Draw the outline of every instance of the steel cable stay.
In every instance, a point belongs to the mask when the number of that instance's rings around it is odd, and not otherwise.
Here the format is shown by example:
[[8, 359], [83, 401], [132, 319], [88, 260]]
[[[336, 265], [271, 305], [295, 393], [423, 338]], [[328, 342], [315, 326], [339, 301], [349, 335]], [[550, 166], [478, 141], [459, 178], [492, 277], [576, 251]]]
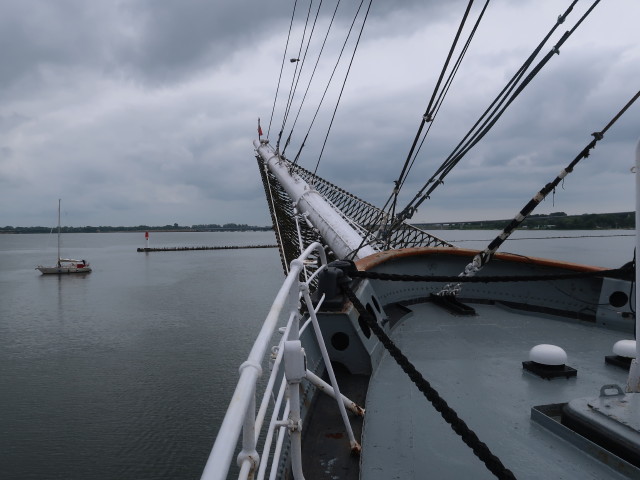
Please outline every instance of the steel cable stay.
[[400, 184], [399, 190], [401, 190], [416, 160], [418, 155], [422, 148], [428, 134], [449, 90], [466, 53], [488, 6], [490, 0], [487, 0], [458, 58], [447, 80], [444, 87], [441, 91], [432, 110], [431, 119], [430, 124], [413, 156], [410, 164]]
[[[345, 78], [340, 95], [336, 104], [332, 118], [331, 123], [327, 131], [320, 155], [317, 162], [315, 172], [316, 172], [324, 150], [326, 147], [327, 139], [330, 132], [331, 126], [335, 118], [336, 112], [340, 102], [340, 99], [344, 90], [349, 71], [353, 62], [353, 56], [349, 65], [349, 69]], [[387, 223], [386, 219], [390, 218], [390, 216], [384, 217], [384, 212], [378, 210], [380, 216], [374, 221], [369, 223], [369, 228], [374, 230], [380, 226], [383, 222], [385, 227]], [[443, 96], [451, 84], [450, 81], [454, 77], [450, 76], [446, 83], [445, 81], [444, 88], [440, 92], [440, 96], [438, 97], [438, 101], [435, 101], [436, 108], [439, 108], [441, 105], [441, 101], [444, 97]], [[553, 53], [557, 53], [558, 48], [568, 37], [577, 27], [588, 14], [589, 12], [587, 12], [580, 21], [571, 31], [566, 33], [562, 40], [554, 48]], [[400, 222], [403, 218], [399, 218], [400, 221], [398, 221], [391, 224], [395, 226], [395, 229], [384, 232], [386, 237], [387, 243], [389, 238], [395, 233], [392, 232], [397, 231]], [[376, 243], [380, 243], [380, 239], [376, 240], [372, 235], [367, 235], [363, 241], [363, 245], [367, 243], [372, 244]], [[571, 10], [575, 4], [575, 0], [564, 14], [559, 17], [556, 25], [554, 29], [563, 21], [566, 16]], [[304, 145], [309, 134], [310, 128], [306, 135], [302, 145], [296, 156], [294, 163], [298, 160], [301, 150]], [[526, 70], [526, 65], [517, 74], [516, 78], [520, 79], [524, 74]], [[445, 171], [442, 172], [445, 176], [450, 170], [446, 170], [447, 167], [452, 168], [454, 167], [446, 165], [440, 169], [445, 168]], [[344, 52], [344, 49], [349, 37], [349, 34], [341, 51], [341, 56]], [[532, 56], [532, 60], [534, 58], [536, 53], [541, 49], [543, 45], [540, 45], [536, 51]], [[434, 105], [432, 101], [431, 103], [432, 108], [429, 110], [434, 113], [438, 110], [434, 110]], [[458, 59], [458, 62], [456, 62], [456, 66], [454, 66], [454, 70], [457, 70], [457, 67], [459, 67], [459, 61], [462, 59]], [[362, 28], [358, 37], [358, 41], [359, 43], [362, 34]], [[324, 100], [327, 90], [325, 89], [321, 102]], [[514, 95], [514, 96], [521, 91], [523, 87], [521, 86]], [[315, 114], [312, 122], [312, 126], [316, 118], [318, 111], [316, 111], [316, 116]], [[531, 74], [527, 77], [528, 81], [535, 75]], [[593, 5], [589, 11], [593, 9], [599, 0], [593, 4]], [[356, 20], [357, 14], [352, 23], [352, 29]], [[358, 44], [356, 44], [353, 54], [354, 56], [356, 51]], [[510, 92], [516, 87], [512, 86], [511, 90], [505, 89]], [[468, 45], [469, 39], [464, 50], [465, 52]], [[551, 53], [546, 57], [548, 58], [553, 55]], [[547, 36], [547, 39], [551, 35], [551, 31]], [[334, 70], [334, 74], [337, 67], [338, 61]], [[333, 78], [333, 72], [332, 76], [329, 82], [330, 83]], [[414, 153], [413, 159], [415, 162], [415, 151]], [[367, 14], [368, 16], [369, 9], [367, 9]], [[371, 2], [368, 7], [371, 8]], [[542, 67], [539, 64], [538, 69]], [[380, 221], [381, 219], [386, 221], [382, 222]], [[364, 21], [362, 27], [364, 29]], [[527, 65], [532, 62], [528, 62]], [[436, 98], [435, 96], [431, 99]], [[485, 3], [485, 8], [487, 6]], [[351, 33], [351, 28], [349, 33]], [[329, 85], [327, 85], [328, 90]], [[362, 5], [362, 1], [360, 5]], [[428, 197], [428, 193], [426, 196]], [[365, 20], [366, 22], [366, 15]], [[537, 73], [537, 71], [534, 72]], [[413, 209], [412, 214], [414, 210]], [[484, 8], [483, 11], [484, 13]], [[545, 61], [541, 62], [542, 63]], [[290, 104], [289, 107], [290, 109]], [[416, 208], [418, 207], [413, 207]]]
[[[289, 144], [303, 105], [307, 95], [321, 55], [322, 51], [318, 55], [314, 68], [306, 87], [305, 92], [301, 100], [297, 113], [282, 151], [282, 155], [284, 155], [287, 147]], [[298, 83], [302, 75], [302, 71], [315, 30], [320, 11], [324, 0], [320, 0], [315, 16], [310, 35], [309, 35], [302, 60], [300, 69], [294, 90], [297, 90]], [[324, 42], [323, 47], [324, 49]]]
[[[442, 172], [446, 176], [455, 166], [460, 159], [484, 137], [510, 105], [551, 58], [555, 54], [559, 54], [559, 49], [599, 2], [601, 0], [596, 0], [588, 11], [584, 14], [570, 31], [565, 32], [560, 40], [534, 68], [516, 88], [517, 82], [510, 86], [505, 97], [500, 100], [495, 107], [489, 118], [485, 120], [481, 127], [480, 131], [475, 133], [473, 137], [463, 146], [462, 143], [458, 145], [459, 151], [454, 155], [453, 160]], [[560, 16], [554, 27], [555, 28], [564, 22], [564, 16]], [[518, 74], [518, 80], [523, 76], [530, 64], [529, 62], [526, 67]], [[435, 185], [443, 183], [441, 178]], [[535, 53], [536, 57], [539, 49]], [[510, 95], [509, 99], [506, 95]]]
[[[459, 40], [473, 4], [475, 0], [469, 0], [444, 64], [441, 71], [424, 114], [421, 119], [419, 126], [398, 178], [394, 183], [394, 187], [390, 198], [382, 209], [386, 209], [387, 204], [391, 202], [390, 211], [391, 218], [395, 215], [395, 209], [398, 196], [405, 178], [408, 174], [410, 169], [411, 160], [417, 147], [423, 130], [426, 124], [429, 123], [425, 137], [430, 129], [433, 121], [435, 112], [434, 103], [438, 94], [446, 72]], [[461, 59], [460, 55], [457, 62], [458, 66]], [[451, 80], [451, 73], [447, 81]]]
[[[331, 119], [330, 123], [327, 130], [320, 153], [313, 173], [316, 174], [333, 124], [346, 84], [362, 35], [371, 7], [373, 0], [369, 0], [368, 6], [363, 18], [362, 23], [353, 51], [343, 82]], [[365, 0], [361, 0], [358, 9], [359, 12]], [[354, 16], [354, 24], [356, 18]], [[351, 27], [353, 29], [353, 23]]]
[[[462, 19], [446, 60], [441, 72], [435, 88], [421, 121], [413, 143], [398, 179], [394, 183], [394, 188], [391, 194], [381, 209], [379, 215], [373, 220], [361, 245], [352, 254], [357, 254], [358, 249], [375, 241], [372, 236], [377, 228], [382, 232], [389, 218], [394, 218], [398, 195], [422, 147], [452, 83], [487, 8], [490, 0], [486, 0], [485, 4], [482, 9], [442, 89], [439, 88], [445, 74], [472, 5], [474, 0], [470, 0]], [[419, 147], [415, 149], [425, 123], [430, 123], [423, 135]], [[388, 248], [390, 244], [391, 234], [384, 240], [384, 245]]]
[[[635, 237], [635, 234], [606, 234], [604, 235], [557, 235], [541, 237], [530, 237], [510, 238], [509, 241], [537, 240], [554, 240], [559, 239], [592, 238], [603, 238], [626, 237]], [[468, 242], [491, 242], [491, 239], [461, 239], [457, 240], [450, 240], [453, 244]]]
[[[404, 220], [399, 220], [386, 230], [386, 225], [389, 218], [395, 218], [395, 203], [400, 190], [404, 184], [409, 172], [413, 165], [431, 127], [433, 123], [431, 120], [430, 126], [425, 133], [418, 149], [414, 154], [407, 171], [407, 163], [412, 156], [410, 151], [398, 181], [395, 182], [394, 190], [381, 210], [381, 215], [372, 222], [372, 229], [368, 234], [372, 234], [377, 227], [381, 234], [381, 239], [385, 245], [389, 245], [391, 236]], [[436, 102], [436, 107], [431, 108], [431, 102], [435, 96], [435, 91], [421, 123], [420, 128], [411, 149], [412, 151], [419, 137], [420, 131], [426, 121], [425, 117], [434, 119], [442, 104], [449, 88], [483, 16], [489, 3], [487, 0], [483, 8], [449, 77]], [[578, 0], [574, 0], [563, 15], [559, 16], [554, 26], [507, 84], [485, 112], [463, 139], [460, 143], [464, 141], [498, 101], [523, 74], [553, 33], [571, 11]], [[463, 26], [464, 20], [460, 26], [452, 47], [450, 51], [450, 57]], [[372, 242], [363, 239], [361, 247]], [[445, 63], [440, 77], [441, 79], [446, 69]], [[393, 199], [393, 206], [386, 212], [387, 208]], [[433, 180], [438, 171], [427, 184]], [[465, 14], [465, 18], [468, 11], [469, 5]], [[421, 190], [416, 196], [420, 196]]]
[[[357, 16], [364, 0], [362, 0], [357, 10], [337, 58], [320, 100], [315, 111], [302, 143], [292, 163], [297, 164], [303, 148], [304, 147], [313, 126], [318, 115], [321, 107], [327, 94], [343, 55], [357, 18]], [[331, 21], [324, 39], [322, 48], [323, 50], [325, 45], [336, 15], [341, 0], [339, 0], [334, 11]]]
[[558, 26], [563, 23], [566, 17], [578, 0], [574, 0], [565, 13], [559, 17], [553, 28], [506, 86], [443, 163], [408, 204], [393, 221], [390, 230], [394, 229], [403, 221], [411, 218], [417, 209], [444, 180], [446, 176], [468, 152], [472, 148], [487, 134], [510, 105], [548, 62], [554, 54], [559, 54], [559, 49], [593, 10], [600, 0], [595, 0], [591, 6], [577, 22], [571, 30], [566, 31], [548, 53], [525, 77], [525, 73], [545, 43]]
[[[308, 138], [310, 131], [317, 116], [339, 65], [351, 35], [354, 27], [364, 3], [364, 0], [361, 1], [351, 23], [351, 25], [344, 41], [342, 47], [335, 64], [331, 75], [328, 81], [320, 101], [308, 130], [304, 138], [302, 145], [297, 153], [293, 163], [295, 164], [299, 158], [303, 146]], [[292, 86], [287, 105], [285, 117], [283, 121], [282, 128], [279, 134], [278, 141], [276, 148], [278, 150], [282, 135], [284, 132], [284, 128], [290, 112], [297, 85], [301, 74], [302, 64], [299, 72], [296, 68], [295, 79], [295, 88], [293, 79], [292, 82]], [[322, 48], [317, 58], [315, 67], [304, 95], [305, 99], [309, 88], [310, 84], [318, 64], [320, 55], [324, 49], [332, 24], [333, 25], [336, 14], [341, 1], [338, 0], [332, 16], [332, 19], [328, 28], [327, 27], [327, 32], [323, 41]], [[293, 133], [293, 126], [285, 144], [285, 150], [290, 142], [290, 139]], [[302, 107], [302, 102], [293, 125], [296, 123]], [[361, 29], [360, 36], [367, 18], [366, 14]], [[354, 55], [360, 38], [359, 36], [354, 49]], [[347, 71], [343, 85], [343, 89], [349, 72]], [[311, 39], [310, 37], [307, 44], [307, 49], [309, 48]], [[300, 52], [296, 59], [296, 63], [298, 63]], [[369, 7], [371, 6], [372, 0], [370, 0]], [[304, 59], [299, 63], [304, 64]], [[302, 50], [302, 43], [301, 46], [300, 53]], [[315, 20], [314, 22], [314, 29], [315, 27]], [[353, 63], [353, 56], [351, 61]]]
[[[490, 122], [492, 116], [497, 114], [501, 115], [509, 104], [503, 107], [501, 111], [499, 110], [507, 100], [509, 95], [515, 98], [512, 93], [526, 72], [550, 37], [555, 31], [559, 25], [563, 23], [566, 17], [578, 0], [574, 0], [565, 13], [557, 18], [556, 23], [534, 51], [524, 63], [495, 99], [456, 147], [443, 164], [429, 180], [425, 186], [436, 181], [435, 177], [445, 171], [445, 175], [453, 168], [452, 163], [466, 153], [478, 140], [470, 146], [469, 146], [479, 134], [473, 130], [485, 128]], [[552, 56], [551, 52], [558, 53], [559, 44], [557, 44], [548, 55], [548, 59]], [[528, 82], [532, 77], [530, 73]], [[417, 198], [422, 192], [415, 196]], [[485, 120], [488, 115], [489, 119]], [[460, 153], [465, 149], [464, 153]]]
[[[420, 143], [412, 156], [409, 154], [407, 161], [412, 158], [407, 169], [395, 184], [393, 196], [393, 202], [387, 218], [394, 218], [396, 213], [396, 207], [399, 194], [424, 144], [439, 111], [458, 71], [461, 64], [487, 8], [490, 0], [486, 0], [485, 4], [480, 13], [455, 64], [446, 81], [433, 107], [427, 109], [428, 113], [425, 121], [429, 121], [429, 126], [422, 136]], [[388, 248], [389, 244], [389, 240], [387, 240], [384, 245]]]
[[[614, 117], [609, 122], [602, 130], [592, 134], [593, 140], [558, 174], [554, 180], [548, 183], [537, 193], [533, 197], [520, 211], [494, 240], [467, 265], [459, 277], [472, 277], [491, 260], [494, 254], [509, 237], [545, 198], [550, 192], [554, 191], [557, 186], [569, 174], [582, 159], [586, 158], [590, 155], [590, 151], [595, 148], [597, 142], [603, 139], [604, 135], [611, 127], [631, 106], [640, 96], [639, 90]], [[461, 283], [452, 283], [445, 286], [440, 293], [442, 295], [457, 295], [461, 289]]]
[[[358, 8], [354, 16], [347, 34], [342, 46], [341, 50], [331, 75], [324, 92], [322, 98], [313, 118], [312, 124], [309, 128], [305, 137], [305, 141], [308, 136], [312, 126], [319, 112], [320, 107], [325, 98], [332, 81], [348, 44], [357, 22], [359, 18], [361, 18], [362, 7], [364, 4], [364, 0], [362, 0], [359, 4]], [[357, 38], [346, 74], [342, 86], [341, 95], [344, 90], [353, 61], [368, 17], [372, 4], [372, 0], [370, 0], [360, 27], [360, 31]], [[317, 231], [310, 224], [308, 228], [303, 225], [298, 225], [303, 228], [304, 232], [299, 232], [300, 234], [305, 233], [303, 235], [317, 237]], [[271, 184], [268, 172], [265, 171], [263, 178], [263, 184], [265, 185], [265, 189], [269, 190], [270, 194], [274, 194], [272, 191], [273, 187]], [[335, 8], [331, 22], [327, 31], [327, 37], [330, 32], [330, 28], [333, 23], [338, 8], [340, 4], [340, 0], [338, 0], [337, 4]], [[272, 217], [276, 222], [277, 218], [277, 209], [274, 201], [274, 206], [272, 214]], [[308, 172], [311, 177], [309, 181], [311, 185], [315, 185], [315, 174]], [[279, 197], [285, 198], [286, 194], [283, 190], [282, 192], [276, 192]], [[338, 98], [338, 101], [334, 110], [334, 119], [340, 99]], [[292, 168], [295, 168], [295, 163], [298, 159], [300, 154], [300, 150], [296, 156], [296, 159]], [[284, 257], [281, 255], [284, 265], [286, 254]], [[286, 231], [283, 234], [283, 236], [289, 235]], [[349, 217], [345, 217], [348, 221], [352, 221]], [[356, 209], [360, 212], [361, 205]], [[284, 159], [284, 154], [280, 154]], [[324, 42], [327, 42], [326, 36]], [[316, 163], [316, 170], [318, 166]], [[325, 144], [326, 142], [326, 136], [325, 138]]]
[[[304, 94], [290, 133], [290, 137], [292, 134], [305, 101], [309, 90], [317, 69], [320, 59], [322, 56], [329, 35], [335, 19], [338, 8], [340, 6], [341, 0], [337, 2], [319, 52], [311, 75]], [[318, 112], [319, 105], [307, 132], [292, 163], [296, 164], [307, 139]]]
[[[338, 8], [340, 5], [340, 0], [337, 1], [336, 7], [333, 11], [333, 15], [331, 16], [331, 20], [323, 41], [322, 42], [322, 46], [320, 47], [320, 51], [316, 60], [316, 64], [313, 68], [313, 72], [311, 72], [311, 76], [309, 79], [309, 83], [307, 84], [307, 88], [300, 104], [300, 108], [298, 109], [298, 113], [294, 122], [294, 127], [297, 122], [303, 105], [308, 93], [311, 86], [311, 83], [318, 67], [319, 62], [323, 52], [324, 52], [324, 48], [327, 42], [327, 38], [329, 38], [329, 33], [331, 32], [331, 28], [336, 17], [336, 13], [338, 12]], [[330, 83], [333, 77], [333, 73], [330, 78], [326, 88], [319, 105], [318, 106], [309, 126], [296, 155], [292, 163], [295, 165], [298, 161], [298, 160], [308, 138], [316, 118], [320, 109], [320, 105], [321, 105]], [[293, 127], [291, 132], [293, 134]]]
[[269, 123], [267, 133], [267, 139], [269, 136], [272, 123], [278, 96], [278, 92], [279, 90], [286, 57], [286, 53], [288, 49], [289, 42], [297, 4], [297, 0], [295, 0], [294, 4], [291, 18], [284, 51], [278, 80], [273, 104]]
[[307, 12], [306, 20], [297, 55], [296, 57], [291, 59], [291, 62], [295, 63], [295, 69], [293, 74], [287, 102], [283, 116], [282, 126], [279, 132], [275, 150], [278, 151], [281, 139], [289, 113], [295, 92], [295, 88], [297, 85], [297, 80], [299, 77], [299, 67], [302, 71], [302, 66], [300, 60], [300, 58], [306, 35], [311, 9], [313, 4], [313, 0], [311, 0], [309, 4], [309, 8]]
[[[293, 125], [295, 126], [313, 79], [319, 62], [323, 52], [340, 3], [340, 0], [338, 0], [319, 53], [312, 73], [295, 120]], [[295, 165], [298, 161], [301, 153], [305, 145], [312, 127], [318, 114], [320, 108], [328, 89], [335, 70], [337, 68], [337, 64], [336, 64], [321, 99], [306, 133], [304, 138], [292, 163]], [[293, 128], [290, 135], [293, 133]]]

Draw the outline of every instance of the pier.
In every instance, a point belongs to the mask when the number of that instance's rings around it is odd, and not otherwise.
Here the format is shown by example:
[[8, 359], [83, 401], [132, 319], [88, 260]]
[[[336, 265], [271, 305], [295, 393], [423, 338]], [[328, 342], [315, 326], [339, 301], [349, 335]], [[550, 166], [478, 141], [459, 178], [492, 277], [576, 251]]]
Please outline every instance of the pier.
[[179, 251], [213, 250], [222, 250], [245, 249], [270, 248], [277, 248], [277, 245], [249, 245], [245, 246], [194, 246], [172, 247], [158, 247], [150, 248], [152, 247], [137, 248], [137, 252], [156, 252]]

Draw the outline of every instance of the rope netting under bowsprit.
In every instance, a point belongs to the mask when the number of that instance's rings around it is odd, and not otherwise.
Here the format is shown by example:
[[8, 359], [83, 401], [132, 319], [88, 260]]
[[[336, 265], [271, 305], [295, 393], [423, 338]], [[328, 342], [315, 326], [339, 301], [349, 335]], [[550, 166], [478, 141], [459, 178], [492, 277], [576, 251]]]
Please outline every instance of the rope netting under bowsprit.
[[[260, 172], [278, 246], [284, 273], [288, 274], [288, 267], [293, 260], [299, 257], [301, 253], [297, 227], [291, 199], [274, 176], [265, 167], [261, 159], [257, 157]], [[303, 221], [299, 221], [300, 232], [305, 246], [317, 241], [323, 243], [318, 233], [313, 230]]]
[[[280, 249], [281, 260], [285, 274], [291, 261], [298, 257], [301, 253], [292, 201], [275, 177], [265, 167], [261, 159], [257, 157], [258, 163], [273, 224], [275, 233]], [[375, 227], [383, 216], [383, 212], [378, 208], [314, 174], [298, 165], [292, 165], [290, 169], [312, 186], [351, 222], [364, 232], [379, 230]], [[394, 231], [387, 245], [379, 244], [373, 236], [369, 236], [370, 244], [378, 249], [389, 249], [424, 246], [438, 246], [451, 247], [451, 244], [407, 223], [403, 223], [402, 227]], [[325, 243], [313, 229], [304, 220], [299, 218], [299, 224], [304, 246], [316, 241]]]

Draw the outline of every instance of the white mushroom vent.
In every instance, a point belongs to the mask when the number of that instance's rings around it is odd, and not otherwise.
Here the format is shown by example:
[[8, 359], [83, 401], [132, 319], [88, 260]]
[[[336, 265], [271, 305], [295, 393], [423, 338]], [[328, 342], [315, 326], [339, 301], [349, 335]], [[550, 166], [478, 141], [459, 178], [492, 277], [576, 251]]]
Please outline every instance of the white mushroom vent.
[[533, 347], [529, 353], [529, 361], [522, 361], [523, 369], [542, 378], [550, 380], [554, 378], [561, 377], [569, 378], [577, 376], [577, 370], [567, 365], [567, 354], [562, 348], [554, 345], [546, 344], [541, 344]]
[[608, 364], [623, 368], [627, 370], [629, 369], [632, 361], [636, 356], [636, 340], [621, 340], [614, 343], [613, 350], [614, 355], [605, 356], [605, 362]]
[[530, 360], [539, 364], [551, 366], [559, 366], [567, 364], [567, 354], [562, 348], [554, 345], [546, 344], [540, 344], [532, 348], [529, 353], [529, 358]]
[[613, 349], [613, 353], [621, 357], [630, 358], [636, 358], [636, 340], [620, 340], [614, 344]]

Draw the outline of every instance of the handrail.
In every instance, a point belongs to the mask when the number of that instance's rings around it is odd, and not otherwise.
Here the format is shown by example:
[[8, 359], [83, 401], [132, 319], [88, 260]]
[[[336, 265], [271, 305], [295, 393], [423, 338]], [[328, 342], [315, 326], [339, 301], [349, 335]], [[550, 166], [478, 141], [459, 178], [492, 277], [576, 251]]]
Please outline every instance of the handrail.
[[[309, 283], [300, 281], [299, 276], [305, 267], [303, 261], [315, 252], [319, 256], [321, 263], [320, 269], [326, 268], [327, 260], [323, 246], [316, 242], [307, 247], [299, 257], [291, 262], [290, 270], [271, 307], [246, 361], [240, 367], [240, 377], [201, 477], [204, 480], [221, 480], [226, 478], [230, 467], [233, 455], [242, 431], [243, 433], [243, 448], [238, 459], [239, 463], [246, 465], [248, 461], [254, 465], [244, 466], [243, 471], [249, 469], [254, 470], [259, 461], [258, 453], [255, 451], [258, 434], [255, 430], [256, 425], [255, 410], [255, 392], [258, 379], [262, 373], [262, 363], [283, 312], [291, 314], [298, 312], [298, 304], [301, 293], [300, 287]], [[259, 419], [260, 427], [265, 414], [260, 411]]]

